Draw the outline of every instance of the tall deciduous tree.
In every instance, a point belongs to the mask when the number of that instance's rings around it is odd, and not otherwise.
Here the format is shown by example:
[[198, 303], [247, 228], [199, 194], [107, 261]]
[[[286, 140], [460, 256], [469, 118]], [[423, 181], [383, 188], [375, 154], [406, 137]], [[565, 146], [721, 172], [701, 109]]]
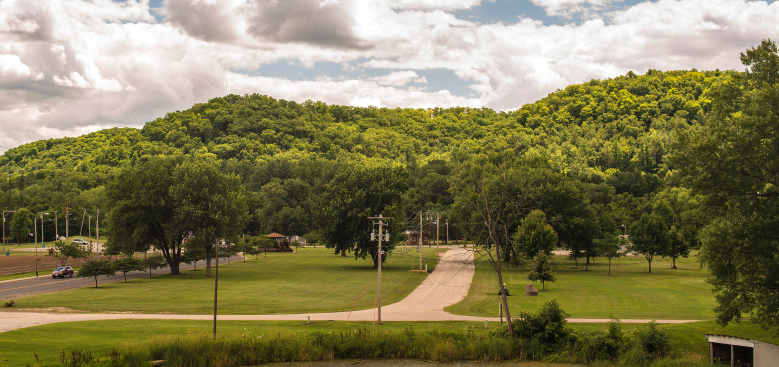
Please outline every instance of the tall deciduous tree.
[[741, 54], [741, 62], [748, 67], [746, 74], [735, 74], [712, 87], [713, 111], [706, 125], [689, 134], [679, 136], [680, 153], [674, 156], [673, 163], [679, 167], [687, 185], [706, 197], [703, 205], [712, 219], [701, 232], [701, 259], [711, 271], [718, 305], [716, 309], [718, 322], [726, 323], [748, 312], [753, 320], [767, 327], [779, 326], [779, 298], [775, 295], [779, 287], [779, 154], [779, 86], [779, 55], [775, 42], [765, 39], [761, 44]]
[[552, 226], [548, 224], [545, 214], [539, 210], [534, 210], [523, 218], [513, 237], [513, 244], [516, 253], [521, 255], [528, 259], [533, 259], [536, 255], [541, 254], [547, 255], [551, 253], [558, 241], [558, 237]]
[[[336, 252], [354, 251], [355, 258], [371, 256], [376, 267], [379, 261], [377, 245], [370, 237], [373, 226], [372, 220], [367, 218], [381, 214], [386, 217], [393, 217], [400, 221], [404, 216], [402, 205], [402, 195], [407, 189], [408, 174], [404, 168], [399, 166], [381, 166], [362, 168], [354, 166], [346, 169], [334, 177], [327, 187], [322, 199], [320, 218], [320, 233], [328, 248], [334, 248]], [[382, 243], [382, 249], [386, 254], [380, 258], [384, 261], [396, 242], [400, 239], [402, 226], [391, 222], [384, 230], [390, 232], [390, 241]]]
[[[141, 165], [123, 170], [109, 186], [108, 194], [114, 204], [109, 217], [112, 236], [111, 245], [120, 247], [126, 253], [145, 250], [150, 244], [161, 251], [173, 275], [180, 274], [179, 266], [182, 260], [182, 251], [185, 246], [201, 246], [207, 250], [212, 247], [217, 238], [234, 237], [241, 230], [247, 214], [242, 185], [236, 176], [222, 174], [210, 160], [206, 157], [192, 157], [180, 164], [178, 159], [164, 158], [153, 158]], [[183, 240], [191, 235], [195, 236], [188, 243]]]
[[[491, 159], [484, 155], [474, 155], [458, 164], [452, 179], [451, 189], [455, 198], [455, 209], [461, 218], [468, 218], [474, 230], [482, 232], [488, 249], [489, 261], [498, 275], [498, 289], [502, 289], [504, 283], [502, 274], [503, 260], [503, 253], [510, 248], [509, 238], [513, 230], [512, 226], [525, 211], [524, 206], [526, 198], [523, 179], [518, 168], [512, 167], [506, 157], [495, 157]], [[500, 292], [503, 308], [506, 312], [509, 334], [513, 336], [513, 330], [506, 292]]]
[[633, 245], [631, 249], [636, 252], [644, 256], [648, 262], [648, 267], [649, 273], [653, 272], [651, 267], [654, 257], [661, 256], [666, 253], [670, 243], [668, 227], [661, 216], [654, 214], [644, 214], [633, 226], [633, 232], [631, 239]]
[[26, 208], [20, 208], [13, 215], [13, 217], [10, 223], [10, 231], [11, 237], [20, 242], [28, 242], [32, 240], [29, 234], [33, 232], [34, 220], [34, 214]]
[[108, 219], [108, 226], [112, 234], [110, 245], [119, 247], [125, 253], [147, 250], [150, 245], [161, 251], [169, 266], [172, 275], [180, 274], [179, 265], [181, 260], [183, 241], [187, 231], [181, 224], [177, 217], [177, 207], [169, 189], [174, 185], [174, 171], [179, 159], [155, 157], [137, 166], [124, 169], [108, 184], [107, 191], [112, 207]]
[[216, 241], [226, 238], [231, 242], [237, 242], [240, 233], [248, 217], [248, 213], [244, 191], [240, 178], [236, 175], [229, 175], [221, 173], [215, 163], [206, 157], [192, 157], [176, 167], [173, 173], [174, 179], [173, 185], [170, 189], [171, 198], [175, 206], [175, 220], [174, 227], [193, 235], [186, 246], [199, 246], [204, 248], [206, 252], [207, 269], [206, 276], [210, 276], [210, 267]]

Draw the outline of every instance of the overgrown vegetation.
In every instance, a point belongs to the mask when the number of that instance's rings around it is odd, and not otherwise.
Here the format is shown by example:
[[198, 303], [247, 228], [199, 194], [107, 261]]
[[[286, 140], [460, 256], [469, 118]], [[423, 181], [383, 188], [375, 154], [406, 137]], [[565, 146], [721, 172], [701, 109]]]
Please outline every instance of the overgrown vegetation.
[[559, 362], [582, 363], [604, 362], [608, 365], [648, 366], [657, 361], [680, 359], [688, 366], [696, 365], [699, 360], [676, 356], [669, 341], [669, 334], [652, 323], [625, 333], [618, 321], [611, 322], [607, 331], [573, 331], [565, 324], [564, 313], [555, 302], [549, 302], [536, 313], [523, 313], [525, 320], [516, 319], [514, 329], [519, 338], [508, 338], [506, 326], [490, 333], [470, 328], [460, 332], [431, 330], [418, 332], [411, 328], [381, 331], [363, 328], [335, 331], [316, 331], [301, 333], [278, 330], [267, 332], [243, 332], [214, 339], [204, 334], [192, 335], [158, 336], [147, 341], [130, 343], [124, 347], [115, 347], [106, 356], [95, 356], [90, 352], [79, 349], [61, 352], [60, 366], [147, 366], [151, 360], [165, 360], [166, 365], [185, 367], [213, 366], [224, 367], [255, 365], [273, 362], [302, 362], [341, 359], [394, 359], [398, 358], [419, 359], [443, 362], [460, 361], [486, 361], [541, 360]]

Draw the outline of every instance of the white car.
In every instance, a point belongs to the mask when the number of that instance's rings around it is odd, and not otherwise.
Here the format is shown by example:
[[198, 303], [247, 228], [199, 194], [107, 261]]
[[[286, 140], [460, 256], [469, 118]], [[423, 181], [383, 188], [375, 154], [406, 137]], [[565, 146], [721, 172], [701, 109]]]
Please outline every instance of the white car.
[[78, 238], [74, 238], [72, 241], [73, 243], [81, 245], [87, 245], [88, 243], [89, 242], [83, 239]]

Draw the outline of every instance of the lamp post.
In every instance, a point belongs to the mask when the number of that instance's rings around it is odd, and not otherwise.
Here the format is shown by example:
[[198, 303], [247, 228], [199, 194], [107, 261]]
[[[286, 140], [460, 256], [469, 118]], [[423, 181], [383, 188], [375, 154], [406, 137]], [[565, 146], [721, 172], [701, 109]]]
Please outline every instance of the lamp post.
[[620, 225], [623, 227], [624, 231], [624, 237], [626, 237], [626, 225], [624, 223]]
[[213, 329], [213, 337], [215, 340], [216, 336], [217, 311], [217, 302], [218, 280], [218, 271], [219, 257], [218, 252], [220, 245], [224, 245], [226, 241], [222, 240], [221, 241], [217, 240], [215, 247], [215, 255], [216, 259], [215, 266], [215, 277], [214, 300], [214, 306]]

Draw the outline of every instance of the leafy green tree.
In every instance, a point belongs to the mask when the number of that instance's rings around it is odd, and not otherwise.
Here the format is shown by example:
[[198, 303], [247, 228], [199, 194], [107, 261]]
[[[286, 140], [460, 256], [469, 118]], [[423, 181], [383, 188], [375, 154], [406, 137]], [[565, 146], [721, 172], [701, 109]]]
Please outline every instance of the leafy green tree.
[[[377, 166], [363, 168], [351, 167], [338, 174], [328, 186], [323, 196], [322, 203], [321, 223], [319, 230], [328, 248], [334, 248], [336, 252], [354, 251], [355, 258], [371, 256], [375, 267], [378, 266], [379, 257], [376, 243], [371, 240], [370, 236], [373, 223], [369, 218], [381, 214], [386, 217], [393, 217], [399, 220], [404, 216], [401, 199], [407, 188], [407, 171], [400, 166]], [[385, 230], [389, 231], [391, 241], [382, 241], [382, 247], [384, 254], [381, 258], [382, 263], [401, 237], [402, 225], [390, 225]]]
[[706, 198], [702, 204], [711, 219], [701, 232], [701, 259], [711, 272], [717, 300], [716, 312], [718, 322], [725, 324], [748, 312], [752, 320], [766, 327], [775, 328], [779, 323], [779, 298], [775, 295], [779, 286], [779, 185], [779, 157], [776, 153], [779, 142], [779, 136], [776, 132], [779, 120], [779, 55], [775, 41], [766, 40], [741, 54], [741, 61], [748, 68], [745, 74], [731, 73], [711, 89], [712, 113], [705, 125], [679, 136], [680, 151], [673, 156], [672, 164], [678, 167], [686, 185]]
[[97, 278], [103, 275], [108, 276], [112, 276], [115, 274], [116, 270], [111, 262], [107, 260], [89, 260], [82, 265], [78, 272], [78, 277], [85, 278], [94, 277], [95, 281], [95, 286], [97, 289], [98, 285]]
[[690, 249], [688, 243], [683, 236], [680, 230], [678, 230], [676, 226], [672, 226], [669, 230], [669, 242], [666, 251], [661, 255], [672, 259], [672, 268], [677, 269], [675, 262], [677, 258], [682, 257], [686, 257], [690, 254]]
[[10, 231], [11, 237], [15, 239], [18, 242], [30, 242], [32, 237], [29, 234], [33, 232], [34, 218], [35, 215], [28, 208], [20, 208], [13, 215], [13, 217], [10, 223]]
[[607, 258], [609, 263], [608, 268], [608, 275], [611, 275], [611, 267], [612, 259], [620, 257], [624, 255], [624, 251], [628, 246], [628, 240], [621, 236], [612, 236], [595, 240], [599, 254]]
[[528, 275], [528, 279], [532, 281], [542, 281], [542, 290], [545, 290], [545, 282], [551, 282], [556, 281], [552, 269], [551, 258], [548, 254], [538, 253], [532, 260], [530, 267], [530, 271]]
[[186, 245], [187, 247], [198, 246], [205, 249], [207, 265], [206, 277], [210, 276], [210, 260], [214, 255], [214, 246], [217, 240], [228, 238], [230, 243], [236, 241], [248, 217], [248, 211], [243, 187], [239, 177], [235, 175], [227, 175], [220, 172], [215, 163], [204, 157], [193, 157], [178, 165], [173, 172], [174, 181], [170, 189], [170, 195], [175, 207], [175, 221], [172, 227], [181, 229], [193, 235]]
[[164, 257], [170, 268], [171, 274], [180, 274], [179, 267], [184, 240], [188, 232], [177, 215], [178, 207], [169, 189], [175, 184], [174, 172], [178, 159], [154, 157], [139, 165], [121, 170], [115, 179], [107, 185], [107, 194], [113, 204], [108, 219], [108, 226], [112, 232], [111, 243], [125, 253], [131, 253], [148, 249], [150, 245], [162, 251]]
[[124, 277], [124, 281], [127, 282], [126, 274], [133, 271], [141, 271], [145, 270], [143, 262], [139, 259], [131, 257], [120, 259], [113, 262], [114, 269], [117, 271], [122, 273]]
[[534, 210], [522, 220], [513, 237], [513, 245], [517, 254], [520, 254], [528, 259], [533, 259], [537, 254], [549, 255], [553, 250], [558, 241], [557, 235], [552, 226], [547, 223], [545, 214], [539, 210]]
[[62, 266], [65, 266], [68, 259], [71, 258], [76, 259], [89, 257], [89, 253], [80, 245], [72, 242], [68, 243], [62, 240], [58, 240], [53, 243], [53, 252], [50, 252], [50, 256], [57, 258], [60, 262]]
[[669, 231], [662, 217], [656, 214], [643, 214], [638, 222], [633, 225], [633, 233], [631, 237], [632, 245], [631, 250], [636, 252], [644, 256], [648, 262], [648, 268], [650, 274], [653, 257], [660, 256], [668, 252], [670, 244]]
[[165, 257], [159, 254], [153, 254], [146, 257], [143, 262], [143, 267], [148, 270], [150, 278], [152, 274], [152, 271], [156, 269], [165, 267], [168, 263], [165, 258]]
[[[175, 159], [154, 158], [141, 165], [123, 170], [108, 188], [108, 194], [114, 203], [109, 222], [112, 233], [112, 242], [126, 252], [141, 250], [151, 245], [160, 250], [165, 258], [173, 275], [180, 274], [179, 266], [184, 246], [200, 246], [206, 249], [207, 259], [212, 257], [211, 251], [217, 238], [235, 237], [241, 230], [247, 214], [242, 185], [236, 176], [222, 174], [207, 157], [191, 158], [179, 164]], [[185, 245], [184, 238], [191, 238]]]

